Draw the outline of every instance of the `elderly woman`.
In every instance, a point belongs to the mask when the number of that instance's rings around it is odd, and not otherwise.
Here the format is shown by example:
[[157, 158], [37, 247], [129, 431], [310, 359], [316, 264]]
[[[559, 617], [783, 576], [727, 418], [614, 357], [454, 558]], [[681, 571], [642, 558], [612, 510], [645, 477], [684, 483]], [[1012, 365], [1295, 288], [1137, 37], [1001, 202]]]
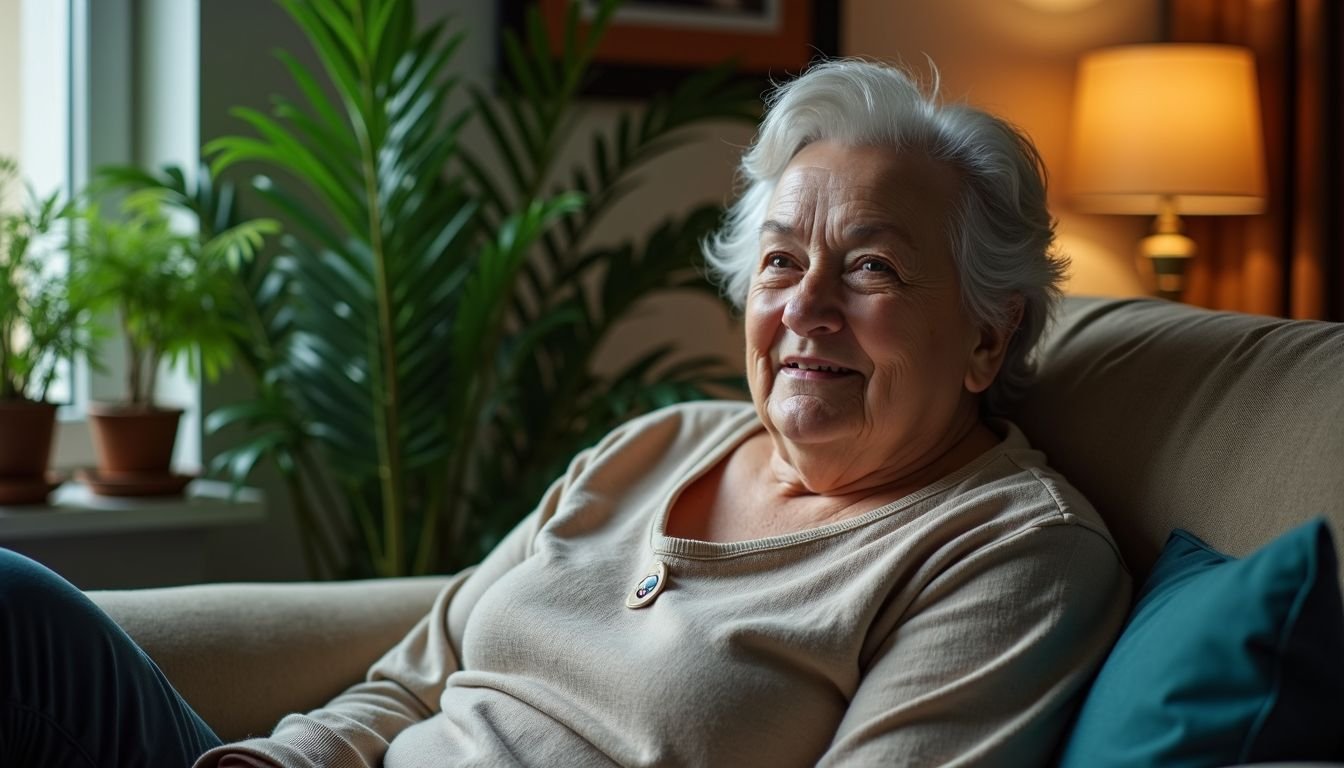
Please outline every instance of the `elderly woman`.
[[[367, 679], [316, 712], [285, 718], [270, 737], [211, 748], [197, 763], [204, 766], [713, 765], [1033, 765], [1048, 760], [1091, 673], [1107, 651], [1127, 609], [1130, 582], [1107, 530], [1085, 499], [1050, 469], [1013, 424], [986, 415], [1030, 380], [1029, 355], [1051, 310], [1064, 264], [1049, 253], [1052, 235], [1039, 158], [1028, 141], [1004, 122], [966, 106], [940, 107], [898, 69], [843, 59], [819, 65], [775, 92], [758, 138], [741, 163], [747, 185], [723, 232], [706, 246], [709, 262], [745, 313], [746, 367], [753, 402], [697, 403], [670, 408], [631, 422], [576, 458], [527, 519], [475, 569], [454, 578], [419, 625], [371, 669]], [[171, 720], [195, 747], [218, 742], [164, 686]]]

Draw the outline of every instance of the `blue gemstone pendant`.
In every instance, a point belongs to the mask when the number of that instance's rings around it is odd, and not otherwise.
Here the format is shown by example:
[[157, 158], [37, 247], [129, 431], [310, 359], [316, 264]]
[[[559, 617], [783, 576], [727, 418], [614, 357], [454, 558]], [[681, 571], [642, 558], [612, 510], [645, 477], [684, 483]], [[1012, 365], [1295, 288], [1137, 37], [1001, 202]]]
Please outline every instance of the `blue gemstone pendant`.
[[668, 581], [668, 573], [666, 565], [660, 561], [655, 561], [627, 596], [626, 604], [628, 608], [637, 609], [647, 606], [662, 592]]

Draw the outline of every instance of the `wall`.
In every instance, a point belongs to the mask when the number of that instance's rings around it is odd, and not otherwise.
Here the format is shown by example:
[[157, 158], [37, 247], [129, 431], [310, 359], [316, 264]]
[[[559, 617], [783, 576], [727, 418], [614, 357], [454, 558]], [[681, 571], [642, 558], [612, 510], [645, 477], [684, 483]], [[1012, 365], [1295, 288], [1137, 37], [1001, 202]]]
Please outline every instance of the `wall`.
[[20, 56], [19, 37], [21, 0], [0, 0], [0, 155], [17, 158], [20, 147], [20, 135], [19, 108], [21, 95], [19, 90]]

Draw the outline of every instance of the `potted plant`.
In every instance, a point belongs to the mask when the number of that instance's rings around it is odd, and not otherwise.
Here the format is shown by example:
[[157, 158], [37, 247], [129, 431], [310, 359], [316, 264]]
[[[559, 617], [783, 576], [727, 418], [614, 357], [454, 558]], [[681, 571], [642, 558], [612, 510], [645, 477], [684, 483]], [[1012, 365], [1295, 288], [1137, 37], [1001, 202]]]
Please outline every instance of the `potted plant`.
[[[49, 239], [59, 236], [59, 224], [70, 217], [72, 207], [60, 203], [58, 193], [41, 200], [30, 193], [27, 203], [14, 212], [0, 211], [0, 505], [43, 503], [60, 478], [48, 472], [57, 406], [47, 398], [60, 369], [60, 362], [89, 351], [91, 324], [87, 305], [74, 291], [67, 272], [47, 259]], [[0, 197], [18, 177], [17, 166], [12, 159], [0, 157]]]
[[95, 308], [113, 314], [126, 351], [125, 401], [91, 403], [88, 412], [98, 463], [97, 470], [81, 477], [95, 492], [111, 495], [163, 495], [179, 493], [191, 478], [171, 472], [170, 463], [182, 410], [156, 401], [157, 377], [163, 364], [185, 363], [193, 376], [201, 371], [211, 380], [230, 364], [231, 338], [221, 308], [232, 296], [231, 270], [238, 262], [252, 257], [266, 234], [276, 230], [273, 220], [247, 221], [206, 240], [174, 229], [155, 194], [128, 197], [124, 219], [104, 218], [95, 206], [87, 214], [73, 250], [75, 279], [87, 288]]
[[[279, 54], [302, 98], [275, 96], [273, 114], [237, 109], [254, 134], [219, 137], [204, 148], [217, 173], [244, 162], [266, 174], [255, 191], [293, 226], [256, 290], [258, 315], [285, 323], [255, 324], [257, 399], [218, 409], [206, 425], [246, 427], [252, 437], [216, 458], [239, 479], [268, 456], [284, 475], [315, 573], [387, 576], [453, 570], [474, 562], [517, 522], [572, 454], [636, 412], [701, 395], [730, 375], [721, 360], [687, 360], [664, 346], [610, 375], [595, 370], [596, 350], [641, 298], [663, 289], [715, 290], [697, 274], [698, 242], [718, 221], [717, 205], [690, 211], [634, 241], [600, 246], [589, 237], [650, 159], [675, 148], [684, 131], [710, 119], [755, 119], [755, 91], [732, 86], [727, 68], [706, 71], [644, 105], [630, 105], [608, 129], [583, 134], [581, 87], [616, 0], [598, 2], [590, 19], [573, 2], [557, 48], [547, 42], [543, 18], [532, 8], [524, 37], [505, 35], [507, 65], [496, 91], [472, 88], [464, 108], [450, 64], [462, 34], [446, 34], [443, 23], [419, 29], [414, 3], [406, 0], [279, 0], [317, 53], [320, 71], [285, 53]], [[485, 142], [471, 147], [459, 142], [459, 128], [474, 118], [484, 124]], [[174, 178], [166, 178], [183, 206], [206, 213]], [[593, 154], [573, 163], [563, 149], [575, 138]], [[345, 547], [332, 558], [321, 557], [331, 540]]]

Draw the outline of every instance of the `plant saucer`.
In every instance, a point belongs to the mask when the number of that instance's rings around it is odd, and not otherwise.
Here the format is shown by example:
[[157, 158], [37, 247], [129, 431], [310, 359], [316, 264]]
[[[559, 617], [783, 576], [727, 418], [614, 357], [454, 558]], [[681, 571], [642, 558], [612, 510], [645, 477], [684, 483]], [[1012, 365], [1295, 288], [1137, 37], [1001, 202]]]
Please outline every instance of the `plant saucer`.
[[76, 478], [95, 494], [104, 496], [133, 497], [175, 496], [182, 494], [187, 484], [197, 477], [192, 474], [166, 473], [134, 473], [107, 475], [98, 472], [97, 468], [82, 468], [76, 471]]
[[0, 477], [0, 506], [31, 506], [45, 509], [49, 493], [67, 479], [59, 473], [49, 471], [44, 477]]

